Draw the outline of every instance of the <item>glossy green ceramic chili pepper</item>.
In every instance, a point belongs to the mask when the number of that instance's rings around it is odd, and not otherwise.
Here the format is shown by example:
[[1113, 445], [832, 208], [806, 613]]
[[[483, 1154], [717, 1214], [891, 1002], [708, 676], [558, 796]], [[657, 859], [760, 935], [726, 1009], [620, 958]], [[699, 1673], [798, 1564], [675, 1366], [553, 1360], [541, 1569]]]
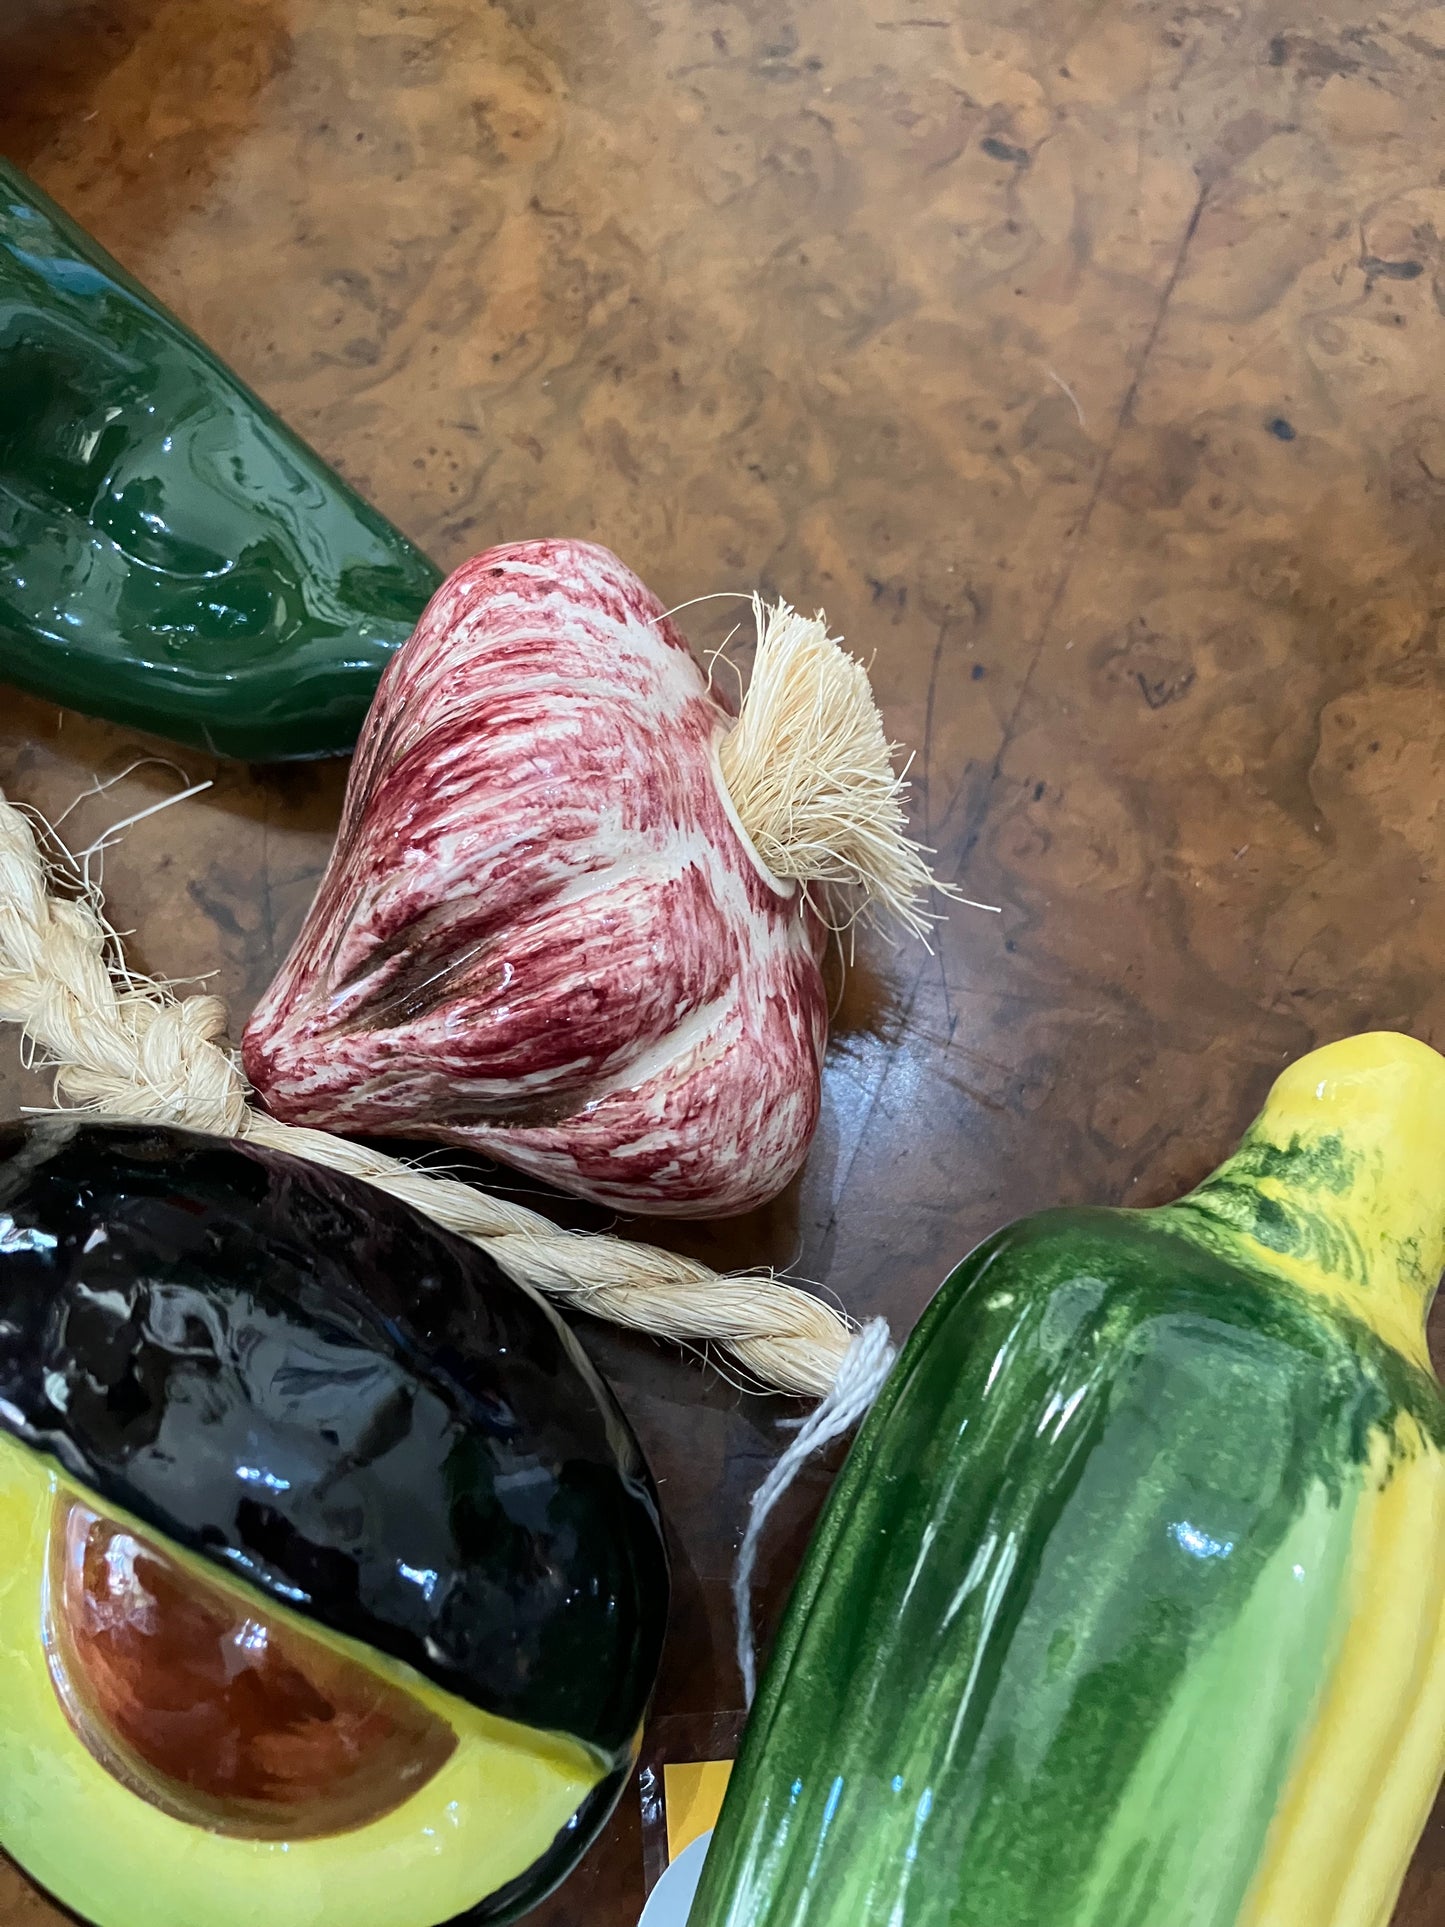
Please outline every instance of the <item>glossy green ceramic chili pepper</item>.
[[268, 760], [340, 754], [351, 747], [385, 661], [406, 638], [441, 576], [433, 564], [350, 489], [229, 370], [18, 170], [0, 160], [0, 677], [57, 702], [233, 757]]

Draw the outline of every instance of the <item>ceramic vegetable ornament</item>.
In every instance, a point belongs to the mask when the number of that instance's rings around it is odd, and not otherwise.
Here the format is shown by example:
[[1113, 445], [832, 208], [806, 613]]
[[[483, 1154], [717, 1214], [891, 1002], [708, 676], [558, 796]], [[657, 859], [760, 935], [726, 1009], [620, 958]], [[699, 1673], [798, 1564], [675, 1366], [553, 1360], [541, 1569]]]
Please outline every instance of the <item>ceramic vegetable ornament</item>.
[[425, 1927], [506, 1922], [526, 1911], [575, 1864], [606, 1817], [629, 1771], [660, 1651], [669, 1585], [654, 1492], [635, 1440], [610, 1395], [565, 1327], [479, 1253], [367, 1186], [294, 1159], [190, 1133], [53, 1119], [0, 1129], [0, 1845], [42, 1886], [95, 1927]]
[[299, 938], [244, 1034], [244, 1063], [261, 1100], [278, 1117], [339, 1132], [432, 1137], [473, 1147], [604, 1204], [664, 1215], [737, 1213], [775, 1196], [801, 1166], [817, 1119], [827, 1011], [819, 962], [826, 925], [871, 904], [915, 928], [929, 872], [903, 832], [900, 788], [864, 671], [829, 640], [825, 626], [782, 607], [759, 617], [759, 652], [740, 719], [732, 716], [657, 599], [609, 551], [576, 541], [519, 543], [484, 554], [452, 575], [385, 676], [359, 745], [334, 853]]
[[715, 1349], [756, 1384], [804, 1397], [832, 1395], [855, 1343], [848, 1321], [831, 1305], [767, 1273], [721, 1275], [698, 1259], [613, 1235], [570, 1232], [509, 1196], [387, 1155], [375, 1146], [279, 1122], [249, 1102], [247, 1084], [225, 1039], [228, 1012], [222, 1000], [204, 992], [178, 997], [164, 984], [131, 972], [94, 890], [88, 892], [52, 842], [48, 859], [35, 820], [0, 795], [0, 1021], [19, 1025], [34, 1063], [53, 1071], [55, 1102], [129, 1119], [183, 1125], [282, 1152], [361, 1180], [479, 1247], [518, 1282], [597, 1317], [704, 1352]]
[[405, 639], [441, 576], [432, 563], [364, 502], [165, 309], [17, 169], [0, 159], [0, 677], [58, 702], [231, 756], [268, 759], [336, 754], [352, 745], [384, 663]]
[[1237, 1153], [1187, 1198], [1153, 1211], [1064, 1210], [1024, 1220], [990, 1239], [951, 1275], [912, 1336], [831, 1493], [784, 1621], [732, 1780], [688, 1927], [1384, 1927], [1445, 1763], [1445, 1400], [1428, 1362], [1423, 1324], [1445, 1260], [1445, 1059], [1409, 1038], [1379, 1033], [1322, 1048], [1285, 1071]]

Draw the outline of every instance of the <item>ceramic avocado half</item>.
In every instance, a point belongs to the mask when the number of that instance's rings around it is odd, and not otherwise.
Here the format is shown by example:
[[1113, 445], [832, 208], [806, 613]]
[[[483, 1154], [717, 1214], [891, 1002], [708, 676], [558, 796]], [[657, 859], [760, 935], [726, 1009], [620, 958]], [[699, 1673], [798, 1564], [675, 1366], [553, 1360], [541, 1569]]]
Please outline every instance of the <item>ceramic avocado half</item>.
[[669, 1583], [654, 1491], [635, 1438], [567, 1328], [484, 1256], [368, 1186], [286, 1157], [185, 1132], [48, 1118], [0, 1128], [0, 1844], [38, 1884], [95, 1927], [479, 1927], [524, 1913], [573, 1867], [609, 1812], [630, 1768], [660, 1652]]

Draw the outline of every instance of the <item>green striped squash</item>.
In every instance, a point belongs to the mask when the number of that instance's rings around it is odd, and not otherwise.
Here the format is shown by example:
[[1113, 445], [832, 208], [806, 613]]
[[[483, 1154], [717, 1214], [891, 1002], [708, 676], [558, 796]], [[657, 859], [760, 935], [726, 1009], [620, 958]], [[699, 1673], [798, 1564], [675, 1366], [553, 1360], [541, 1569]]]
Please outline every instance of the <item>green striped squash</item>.
[[992, 1238], [951, 1274], [915, 1331], [831, 1494], [783, 1624], [727, 1796], [689, 1927], [1383, 1927], [1445, 1767], [1445, 1403], [1424, 1349], [1424, 1319], [1445, 1259], [1445, 1058], [1406, 1037], [1378, 1033], [1323, 1048], [1286, 1070], [1238, 1152], [1189, 1197], [1156, 1211], [1059, 1210], [1018, 1222]]

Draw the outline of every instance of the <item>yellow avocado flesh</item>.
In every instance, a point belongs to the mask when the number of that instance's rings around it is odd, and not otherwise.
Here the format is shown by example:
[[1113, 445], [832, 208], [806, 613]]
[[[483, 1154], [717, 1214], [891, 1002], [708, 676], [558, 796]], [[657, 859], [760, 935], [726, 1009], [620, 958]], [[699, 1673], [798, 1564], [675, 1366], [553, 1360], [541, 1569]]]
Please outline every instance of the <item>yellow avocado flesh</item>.
[[[265, 1601], [268, 1622], [293, 1626], [404, 1689], [454, 1731], [458, 1745], [437, 1773], [390, 1813], [344, 1833], [289, 1842], [225, 1836], [167, 1814], [110, 1774], [75, 1733], [52, 1682], [46, 1649], [48, 1551], [57, 1498], [73, 1495], [112, 1519], [125, 1517], [60, 1471], [53, 1463], [0, 1432], [0, 1844], [35, 1881], [96, 1927], [439, 1927], [524, 1873], [544, 1853], [607, 1768], [577, 1742], [488, 1715], [433, 1686], [410, 1669]], [[168, 1555], [217, 1583], [216, 1569], [167, 1545]]]

